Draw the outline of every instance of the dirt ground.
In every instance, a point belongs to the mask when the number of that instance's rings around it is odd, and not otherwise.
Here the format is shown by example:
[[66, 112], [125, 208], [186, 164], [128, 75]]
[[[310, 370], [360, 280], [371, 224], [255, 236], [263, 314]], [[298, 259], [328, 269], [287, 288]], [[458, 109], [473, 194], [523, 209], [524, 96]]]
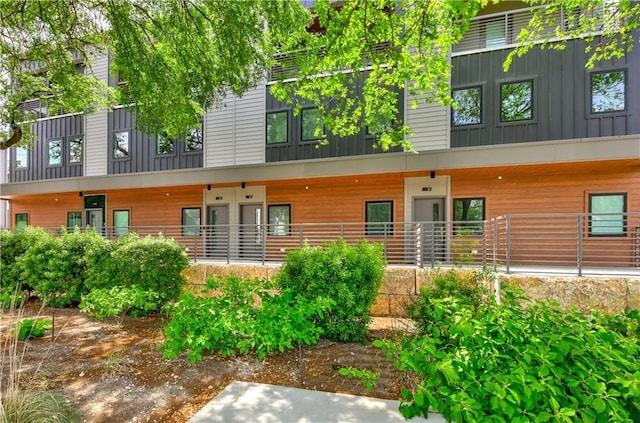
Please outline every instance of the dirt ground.
[[[21, 384], [62, 390], [73, 403], [85, 422], [185, 422], [233, 380], [267, 383], [316, 390], [364, 395], [397, 400], [402, 376], [370, 341], [376, 338], [391, 336], [395, 332], [405, 329], [403, 321], [387, 319], [373, 319], [369, 341], [361, 344], [346, 344], [321, 340], [316, 346], [303, 348], [301, 362], [298, 350], [270, 355], [261, 361], [252, 356], [225, 358], [212, 354], [193, 365], [184, 358], [169, 360], [163, 358], [160, 347], [163, 341], [162, 329], [164, 317], [156, 315], [136, 319], [128, 317], [99, 320], [88, 317], [77, 309], [41, 309], [37, 303], [29, 303], [23, 312], [23, 317], [35, 316], [54, 320], [54, 328], [45, 337], [18, 343], [18, 349], [25, 354], [21, 359]], [[363, 387], [362, 382], [338, 375], [338, 368], [350, 366], [371, 369], [379, 376], [377, 386], [370, 391]], [[17, 318], [15, 312], [5, 312], [0, 315], [0, 336], [5, 337]], [[4, 357], [8, 351], [5, 339], [0, 339]], [[9, 367], [3, 363], [3, 372]]]

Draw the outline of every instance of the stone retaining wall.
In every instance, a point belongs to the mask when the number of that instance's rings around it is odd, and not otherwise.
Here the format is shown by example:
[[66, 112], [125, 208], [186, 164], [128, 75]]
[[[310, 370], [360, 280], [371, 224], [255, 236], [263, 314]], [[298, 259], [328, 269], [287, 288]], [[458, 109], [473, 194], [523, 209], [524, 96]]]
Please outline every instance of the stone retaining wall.
[[[585, 312], [594, 309], [604, 313], [614, 313], [631, 309], [640, 309], [640, 279], [608, 278], [531, 276], [498, 274], [498, 278], [502, 282], [520, 287], [531, 299], [550, 299], [565, 307], [575, 306], [579, 310]], [[372, 316], [403, 316], [405, 304], [415, 298], [421, 287], [431, 283], [431, 274], [443, 270], [425, 268], [387, 266], [385, 274], [385, 278], [378, 297], [372, 308]], [[278, 265], [224, 265], [204, 263], [197, 263], [191, 265], [185, 272], [190, 288], [197, 289], [204, 286], [207, 278], [215, 274], [222, 276], [234, 275], [241, 278], [273, 279], [280, 269]]]

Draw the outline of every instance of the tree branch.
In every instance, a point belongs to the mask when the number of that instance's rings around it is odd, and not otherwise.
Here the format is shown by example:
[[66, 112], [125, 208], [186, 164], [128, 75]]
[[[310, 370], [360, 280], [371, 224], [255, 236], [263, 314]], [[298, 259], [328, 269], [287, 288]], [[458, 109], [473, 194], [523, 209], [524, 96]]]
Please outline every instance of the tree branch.
[[22, 130], [20, 126], [12, 122], [11, 126], [13, 133], [11, 137], [8, 140], [0, 142], [0, 150], [5, 150], [20, 142], [22, 138]]

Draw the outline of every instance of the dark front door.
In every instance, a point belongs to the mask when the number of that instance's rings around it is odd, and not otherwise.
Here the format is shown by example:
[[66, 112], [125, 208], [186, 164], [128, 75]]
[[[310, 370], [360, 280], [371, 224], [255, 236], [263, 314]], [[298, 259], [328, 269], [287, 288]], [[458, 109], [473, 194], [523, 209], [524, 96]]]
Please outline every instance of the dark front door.
[[258, 260], [262, 258], [263, 235], [262, 232], [262, 204], [247, 204], [245, 205], [240, 205], [240, 228], [239, 232], [240, 254], [241, 258], [246, 258]]
[[218, 205], [214, 206], [209, 206], [207, 210], [207, 226], [206, 249], [207, 257], [218, 258], [228, 258], [230, 253], [229, 224], [229, 216], [228, 205]]
[[446, 231], [446, 226], [444, 222], [444, 198], [413, 198], [413, 220], [415, 224], [414, 230], [416, 258], [417, 264], [422, 265], [426, 263], [432, 263], [445, 261]]

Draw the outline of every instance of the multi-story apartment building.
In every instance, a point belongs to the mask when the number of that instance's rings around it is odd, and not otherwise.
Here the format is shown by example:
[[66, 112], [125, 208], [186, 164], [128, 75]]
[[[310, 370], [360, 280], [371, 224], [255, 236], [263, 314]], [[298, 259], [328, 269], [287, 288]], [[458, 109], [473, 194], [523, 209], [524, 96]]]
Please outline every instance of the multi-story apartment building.
[[[329, 143], [321, 146], [314, 135], [317, 110], [308, 107], [295, 117], [290, 105], [276, 101], [269, 93], [269, 81], [240, 97], [227, 97], [223, 108], [207, 111], [200, 128], [177, 140], [135, 130], [135, 117], [123, 108], [87, 115], [45, 115], [32, 125], [39, 139], [32, 150], [15, 148], [9, 151], [7, 181], [0, 186], [0, 196], [10, 203], [10, 223], [50, 227], [97, 226], [116, 236], [131, 227], [153, 226], [210, 225], [206, 235], [196, 228], [182, 228], [181, 236], [208, 237], [207, 245], [215, 250], [215, 229], [244, 224], [236, 235], [237, 253], [281, 242], [283, 237], [295, 235], [290, 228], [295, 224], [356, 222], [373, 224], [364, 233], [372, 238], [401, 236], [376, 224], [422, 222], [485, 220], [508, 214], [563, 213], [619, 213], [602, 233], [595, 223], [584, 230], [589, 234], [633, 238], [623, 213], [640, 212], [640, 48], [622, 58], [599, 63], [593, 70], [586, 69], [585, 42], [569, 39], [563, 51], [534, 49], [514, 62], [506, 73], [501, 66], [513, 44], [516, 27], [528, 17], [528, 10], [486, 11], [473, 21], [470, 30], [451, 55], [453, 97], [462, 105], [457, 110], [423, 102], [412, 109], [413, 96], [401, 91], [402, 117], [415, 131], [410, 140], [418, 154], [395, 149], [385, 152], [372, 148], [373, 137], [365, 129], [347, 140], [328, 135]], [[108, 58], [101, 59], [92, 71], [108, 80]], [[268, 225], [264, 234], [259, 226]]]

